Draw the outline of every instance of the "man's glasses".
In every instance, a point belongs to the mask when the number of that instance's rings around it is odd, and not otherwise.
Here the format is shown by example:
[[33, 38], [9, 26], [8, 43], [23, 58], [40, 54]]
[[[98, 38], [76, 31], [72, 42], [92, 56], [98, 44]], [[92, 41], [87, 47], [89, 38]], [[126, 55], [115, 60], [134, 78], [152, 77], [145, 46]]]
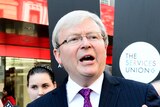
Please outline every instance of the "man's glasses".
[[80, 35], [82, 34], [73, 34], [71, 35], [65, 40], [60, 44], [57, 44], [57, 49], [61, 46], [66, 43], [66, 44], [75, 45], [81, 43], [84, 37], [90, 42], [96, 42], [100, 40], [104, 39], [104, 38], [100, 32], [91, 32], [86, 34], [85, 35], [85, 36]]

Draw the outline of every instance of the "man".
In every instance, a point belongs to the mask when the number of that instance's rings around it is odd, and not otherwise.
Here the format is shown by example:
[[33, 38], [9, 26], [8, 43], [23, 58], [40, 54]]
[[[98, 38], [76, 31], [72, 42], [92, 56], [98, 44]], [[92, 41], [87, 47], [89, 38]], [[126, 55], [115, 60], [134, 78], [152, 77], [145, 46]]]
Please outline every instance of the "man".
[[104, 72], [105, 67], [106, 63], [106, 50], [108, 43], [108, 39], [106, 31], [104, 26], [102, 22], [98, 16], [93, 13], [86, 11], [81, 10], [77, 10], [71, 12], [67, 14], [59, 20], [54, 29], [52, 37], [52, 41], [54, 48], [53, 52], [55, 57], [57, 61], [67, 72], [69, 76], [60, 87], [29, 104], [27, 107], [140, 107], [144, 104], [150, 107], [160, 107], [160, 100], [156, 91], [151, 85], [147, 84], [139, 83], [134, 81], [126, 80], [121, 78], [113, 77], [106, 72]]

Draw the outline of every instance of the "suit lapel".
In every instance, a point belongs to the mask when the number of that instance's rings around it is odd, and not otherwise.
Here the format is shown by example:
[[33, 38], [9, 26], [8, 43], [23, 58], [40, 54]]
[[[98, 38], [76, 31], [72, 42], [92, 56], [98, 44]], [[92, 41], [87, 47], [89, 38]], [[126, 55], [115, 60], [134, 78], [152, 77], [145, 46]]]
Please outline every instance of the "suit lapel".
[[120, 91], [119, 82], [113, 78], [113, 77], [106, 73], [104, 73], [104, 78], [102, 86], [101, 94], [100, 99], [99, 107], [116, 107], [117, 99], [118, 101], [118, 96]]
[[58, 88], [53, 91], [53, 95], [55, 99], [56, 98], [55, 100], [55, 104], [53, 104], [57, 106], [55, 107], [68, 107], [67, 97], [66, 90], [66, 86], [67, 78], [66, 78], [62, 85], [58, 87]]

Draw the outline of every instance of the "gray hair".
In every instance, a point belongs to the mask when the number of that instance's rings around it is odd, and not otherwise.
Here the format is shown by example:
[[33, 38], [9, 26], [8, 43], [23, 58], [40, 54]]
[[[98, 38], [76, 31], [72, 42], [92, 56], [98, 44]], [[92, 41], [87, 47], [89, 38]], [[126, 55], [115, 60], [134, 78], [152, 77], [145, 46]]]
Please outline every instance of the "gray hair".
[[77, 10], [70, 12], [62, 17], [57, 23], [53, 31], [52, 36], [52, 44], [55, 49], [56, 49], [59, 43], [58, 40], [59, 42], [58, 38], [59, 34], [62, 29], [71, 27], [77, 24], [78, 24], [88, 18], [89, 18], [96, 22], [97, 24], [100, 28], [102, 35], [105, 39], [105, 44], [108, 45], [108, 37], [105, 26], [104, 25], [99, 17], [95, 14], [88, 11], [82, 10]]

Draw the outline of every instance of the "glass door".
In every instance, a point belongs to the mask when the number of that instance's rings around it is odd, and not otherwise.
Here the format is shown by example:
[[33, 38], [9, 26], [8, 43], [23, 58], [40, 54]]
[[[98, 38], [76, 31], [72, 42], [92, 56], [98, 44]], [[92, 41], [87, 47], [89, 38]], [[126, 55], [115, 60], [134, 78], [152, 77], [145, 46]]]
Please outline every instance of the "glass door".
[[40, 64], [46, 65], [50, 65], [51, 64], [50, 60], [33, 59], [25, 58], [6, 57], [5, 59], [4, 57], [5, 61], [5, 71], [4, 80], [4, 84], [12, 84], [12, 88], [15, 90], [13, 90], [14, 92], [14, 96], [16, 99], [17, 105], [20, 107], [26, 107], [26, 103], [27, 105], [30, 101], [27, 91], [27, 74], [30, 69], [34, 66]]

